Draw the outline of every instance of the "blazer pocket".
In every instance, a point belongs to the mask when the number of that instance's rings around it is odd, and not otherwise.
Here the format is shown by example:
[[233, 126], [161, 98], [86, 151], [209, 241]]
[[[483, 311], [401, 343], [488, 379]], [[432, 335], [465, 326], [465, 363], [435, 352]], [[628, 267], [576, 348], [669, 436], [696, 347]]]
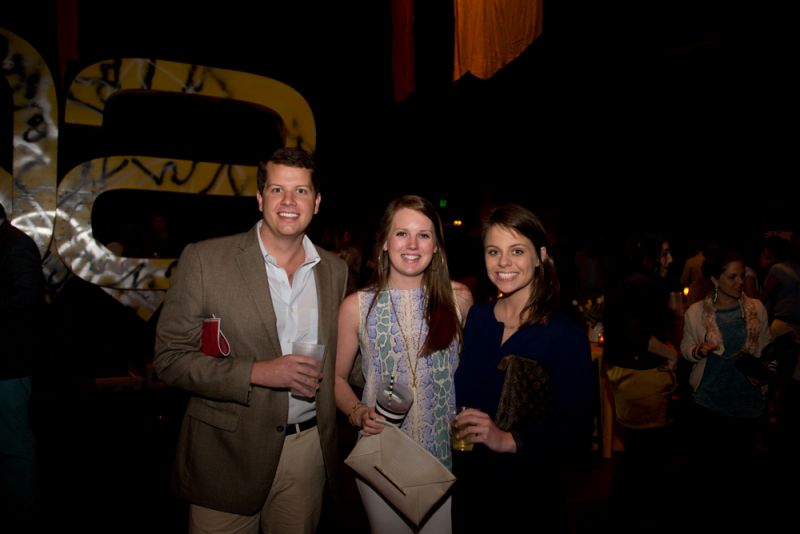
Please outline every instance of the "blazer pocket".
[[239, 413], [238, 406], [233, 403], [224, 403], [195, 398], [191, 400], [187, 408], [187, 414], [194, 419], [198, 420], [217, 428], [228, 431], [234, 431], [238, 428], [239, 420]]

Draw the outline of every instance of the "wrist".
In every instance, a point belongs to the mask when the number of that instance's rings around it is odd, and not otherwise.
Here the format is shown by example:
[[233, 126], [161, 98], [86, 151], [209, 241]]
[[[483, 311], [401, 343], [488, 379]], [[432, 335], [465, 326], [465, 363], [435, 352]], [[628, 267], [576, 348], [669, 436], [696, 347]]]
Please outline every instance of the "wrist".
[[348, 415], [348, 419], [351, 425], [360, 428], [362, 427], [362, 417], [363, 409], [369, 409], [363, 402], [357, 401], [352, 406]]

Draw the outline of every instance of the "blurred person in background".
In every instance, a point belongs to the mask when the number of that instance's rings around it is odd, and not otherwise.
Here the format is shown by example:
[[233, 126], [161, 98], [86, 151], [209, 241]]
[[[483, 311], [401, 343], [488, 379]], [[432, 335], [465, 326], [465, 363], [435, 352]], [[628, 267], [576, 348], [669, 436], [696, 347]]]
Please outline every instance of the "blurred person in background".
[[726, 507], [736, 504], [747, 505], [757, 482], [753, 477], [756, 439], [765, 409], [765, 399], [770, 373], [758, 360], [769, 339], [766, 310], [760, 301], [744, 295], [745, 264], [742, 256], [734, 251], [720, 250], [707, 258], [703, 266], [704, 275], [713, 283], [713, 290], [705, 299], [690, 306], [686, 313], [681, 350], [682, 356], [693, 364], [689, 380], [694, 393], [691, 415], [692, 431], [690, 438], [693, 450], [703, 452], [694, 456], [695, 467], [693, 471], [701, 477], [706, 502]]
[[624, 451], [617, 462], [612, 489], [612, 513], [618, 526], [623, 530], [645, 528], [652, 525], [667, 500], [668, 482], [668, 462], [673, 441], [671, 398], [677, 384], [676, 373], [678, 354], [674, 344], [676, 311], [669, 308], [669, 292], [665, 280], [673, 260], [668, 240], [656, 234], [642, 233], [627, 239], [620, 268], [605, 298], [603, 361], [614, 399], [616, 420], [622, 429]]
[[32, 375], [39, 356], [44, 300], [44, 281], [39, 250], [32, 238], [12, 225], [7, 218], [4, 207], [0, 203], [0, 339], [3, 345], [0, 351], [0, 523], [4, 532], [33, 532], [36, 477], [35, 447], [29, 413], [32, 388]]

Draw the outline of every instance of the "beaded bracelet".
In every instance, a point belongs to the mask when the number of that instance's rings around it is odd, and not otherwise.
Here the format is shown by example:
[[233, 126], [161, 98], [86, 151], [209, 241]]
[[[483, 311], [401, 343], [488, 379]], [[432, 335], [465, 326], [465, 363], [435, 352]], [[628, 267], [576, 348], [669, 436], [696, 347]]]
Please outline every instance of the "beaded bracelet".
[[362, 407], [367, 408], [365, 404], [357, 400], [352, 407], [348, 415], [348, 419], [351, 425], [357, 427], [361, 427], [360, 421], [356, 422], [354, 419], [354, 416], [358, 410]]

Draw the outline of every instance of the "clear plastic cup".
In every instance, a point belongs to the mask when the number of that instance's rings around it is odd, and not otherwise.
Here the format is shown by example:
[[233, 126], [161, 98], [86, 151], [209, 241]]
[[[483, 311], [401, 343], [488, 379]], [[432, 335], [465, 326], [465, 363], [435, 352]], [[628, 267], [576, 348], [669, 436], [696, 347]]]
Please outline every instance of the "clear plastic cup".
[[292, 342], [291, 353], [294, 354], [309, 356], [321, 362], [323, 359], [325, 351], [325, 345], [321, 344], [304, 342]]

